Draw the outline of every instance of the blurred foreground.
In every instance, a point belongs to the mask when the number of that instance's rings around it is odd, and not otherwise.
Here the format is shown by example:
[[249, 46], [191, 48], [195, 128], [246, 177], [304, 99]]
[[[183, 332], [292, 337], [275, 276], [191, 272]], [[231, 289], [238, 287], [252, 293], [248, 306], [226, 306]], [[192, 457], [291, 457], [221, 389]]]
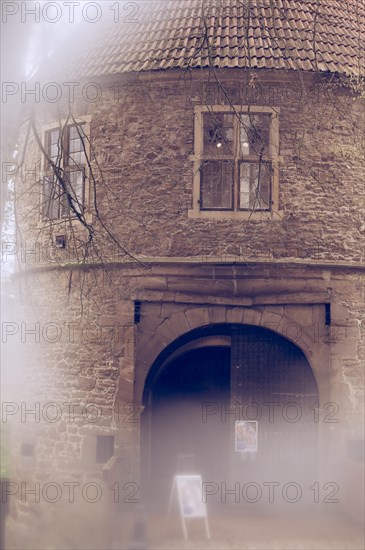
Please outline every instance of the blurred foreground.
[[157, 548], [266, 549], [364, 549], [364, 534], [361, 525], [347, 518], [337, 505], [314, 505], [310, 508], [299, 503], [265, 508], [252, 504], [239, 504], [227, 503], [223, 506], [210, 510], [208, 505], [208, 517], [212, 540], [207, 540], [202, 519], [195, 518], [187, 521], [189, 540], [184, 540], [180, 516], [177, 507], [173, 509], [169, 520], [166, 526], [166, 510], [153, 509], [153, 505], [149, 504], [149, 509], [132, 504], [127, 510], [117, 505], [107, 509], [98, 503], [75, 507], [72, 503], [64, 507], [56, 503], [57, 513], [53, 515], [54, 509], [50, 504], [49, 517], [34, 517], [34, 530], [27, 528], [23, 533], [21, 516], [15, 520], [9, 518], [5, 535], [5, 549], [45, 549], [49, 550], [68, 549], [128, 549]]

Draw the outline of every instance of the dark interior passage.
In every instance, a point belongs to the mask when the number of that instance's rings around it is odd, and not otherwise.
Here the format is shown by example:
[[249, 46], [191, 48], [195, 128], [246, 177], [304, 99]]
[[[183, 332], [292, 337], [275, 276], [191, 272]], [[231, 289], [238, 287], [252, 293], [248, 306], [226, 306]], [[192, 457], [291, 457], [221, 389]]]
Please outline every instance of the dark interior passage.
[[151, 474], [156, 479], [171, 479], [176, 472], [187, 473], [195, 471], [201, 473], [207, 478], [217, 479], [222, 469], [228, 469], [229, 443], [229, 430], [227, 424], [221, 422], [220, 413], [207, 423], [203, 415], [208, 403], [213, 404], [228, 404], [230, 395], [230, 349], [222, 347], [210, 347], [197, 349], [185, 354], [170, 364], [160, 375], [153, 389], [153, 405], [151, 419], [152, 440], [151, 445]]
[[[142, 449], [145, 479], [166, 494], [176, 473], [200, 473], [204, 481], [232, 483], [254, 481], [313, 483], [316, 479], [318, 410], [318, 389], [312, 370], [302, 351], [290, 341], [264, 328], [239, 325], [224, 325], [221, 329], [220, 335], [229, 333], [231, 345], [201, 347], [185, 352], [170, 361], [165, 361], [161, 370], [157, 370], [149, 389], [149, 401], [143, 414], [142, 433]], [[237, 420], [258, 421], [258, 449], [256, 453], [244, 453], [235, 451], [235, 424]]]

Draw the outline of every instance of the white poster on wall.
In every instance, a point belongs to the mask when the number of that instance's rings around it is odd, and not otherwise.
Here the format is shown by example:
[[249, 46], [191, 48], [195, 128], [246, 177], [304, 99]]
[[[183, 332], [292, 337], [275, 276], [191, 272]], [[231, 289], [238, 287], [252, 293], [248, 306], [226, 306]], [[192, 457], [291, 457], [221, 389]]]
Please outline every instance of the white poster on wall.
[[258, 421], [235, 421], [235, 448], [236, 452], [245, 453], [254, 453], [258, 451]]

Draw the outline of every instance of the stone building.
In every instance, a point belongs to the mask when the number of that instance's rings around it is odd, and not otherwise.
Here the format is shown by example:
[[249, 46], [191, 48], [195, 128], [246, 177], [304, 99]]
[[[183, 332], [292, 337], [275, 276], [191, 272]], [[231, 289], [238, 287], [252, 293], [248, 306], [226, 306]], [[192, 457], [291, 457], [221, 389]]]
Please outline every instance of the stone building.
[[[36, 412], [32, 415], [8, 408], [13, 423], [17, 478], [44, 484], [59, 480], [119, 482], [124, 497], [151, 493], [165, 503], [175, 473], [195, 472], [213, 484], [255, 481], [295, 482], [303, 488], [318, 481], [322, 500], [340, 490], [342, 511], [361, 518], [363, 466], [361, 451], [363, 445], [364, 277], [364, 69], [365, 9], [358, 0], [313, 2], [303, 1], [175, 0], [163, 2], [131, 2], [118, 19], [99, 29], [60, 64], [54, 62], [39, 79], [41, 96], [31, 123], [27, 117], [21, 128], [19, 142], [26, 168], [18, 177], [18, 280], [22, 301], [18, 334], [9, 332], [9, 342], [18, 338], [27, 361], [16, 370], [23, 381], [21, 402]], [[255, 454], [236, 451], [235, 426], [239, 420], [258, 421], [258, 449]], [[18, 514], [31, 514], [17, 494]]]

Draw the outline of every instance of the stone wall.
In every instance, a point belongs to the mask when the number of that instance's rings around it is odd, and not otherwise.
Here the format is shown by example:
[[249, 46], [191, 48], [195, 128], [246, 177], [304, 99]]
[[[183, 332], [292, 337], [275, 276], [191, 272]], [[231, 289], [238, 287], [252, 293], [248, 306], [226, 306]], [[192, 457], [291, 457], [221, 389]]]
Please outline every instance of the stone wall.
[[[218, 75], [219, 84], [212, 82], [212, 73], [141, 75], [129, 80], [124, 79], [99, 83], [99, 96], [93, 103], [77, 99], [70, 105], [74, 116], [90, 116], [91, 165], [96, 182], [97, 204], [100, 217], [127, 251], [133, 255], [180, 257], [204, 257], [232, 255], [239, 258], [273, 257], [277, 258], [324, 259], [332, 261], [361, 262], [361, 250], [358, 245], [362, 229], [362, 203], [364, 196], [365, 167], [362, 153], [363, 147], [364, 104], [346, 89], [324, 77], [294, 73], [224, 71]], [[188, 214], [192, 201], [194, 137], [194, 106], [198, 105], [229, 104], [274, 106], [279, 109], [280, 155], [280, 178], [279, 219], [266, 220], [189, 219]], [[49, 229], [34, 215], [39, 207], [39, 188], [30, 172], [27, 179], [27, 193], [19, 203], [19, 210], [26, 219], [27, 228], [35, 227], [34, 239], [49, 247]], [[98, 238], [99, 252], [103, 246], [103, 256], [117, 258], [123, 254], [97, 220], [91, 192], [89, 209]], [[36, 121], [40, 135], [43, 126], [67, 117], [67, 106], [42, 104], [36, 107]], [[41, 157], [31, 131], [25, 158], [29, 171], [35, 165], [40, 166]], [[77, 237], [85, 238], [85, 234], [75, 224]]]
[[[328, 477], [329, 467], [335, 472], [341, 460], [345, 465], [337, 479], [352, 469], [347, 443], [361, 439], [363, 384], [359, 312], [361, 307], [356, 295], [361, 288], [361, 278], [357, 270], [345, 272], [317, 267], [306, 268], [266, 265], [264, 279], [262, 266], [201, 264], [159, 264], [147, 268], [133, 264], [115, 267], [109, 270], [91, 269], [86, 273], [74, 269], [70, 289], [68, 269], [59, 269], [38, 273], [36, 286], [32, 274], [22, 278], [22, 287], [27, 289], [26, 300], [34, 305], [33, 312], [18, 318], [26, 327], [7, 339], [17, 343], [21, 349], [22, 362], [17, 367], [17, 379], [22, 381], [21, 387], [8, 399], [38, 412], [9, 414], [8, 419], [13, 441], [13, 476], [29, 488], [36, 484], [75, 482], [83, 486], [91, 481], [104, 488], [104, 494], [111, 496], [108, 488], [114, 483], [139, 483], [140, 437], [140, 416], [144, 406], [143, 393], [148, 375], [156, 361], [180, 338], [203, 326], [234, 323], [264, 327], [280, 334], [300, 348], [311, 365], [318, 384], [320, 406], [333, 401], [338, 407], [335, 425], [319, 424], [321, 466]], [[96, 437], [111, 434], [115, 437], [115, 455], [117, 462], [106, 469], [104, 464], [96, 464]], [[23, 503], [20, 492], [12, 498], [12, 506], [25, 525], [30, 520], [34, 503], [30, 494]], [[34, 457], [22, 456], [22, 446], [26, 443], [34, 444]], [[141, 300], [141, 320], [135, 325], [134, 300]], [[45, 511], [44, 522], [52, 522], [50, 504], [40, 499]], [[326, 325], [326, 303], [331, 303], [331, 326]], [[25, 330], [34, 331], [39, 322], [39, 338]], [[326, 409], [320, 413], [326, 416], [332, 409]], [[52, 303], [52, 314], [49, 308], [50, 296]]]
[[[364, 285], [361, 242], [364, 165], [361, 155], [364, 106], [344, 89], [328, 85], [326, 78], [286, 73], [232, 73], [219, 74], [234, 103], [280, 107], [280, 220], [253, 221], [189, 219], [188, 210], [191, 206], [194, 105], [224, 103], [226, 94], [204, 74], [145, 76], [117, 82], [102, 82], [102, 96], [96, 103], [76, 102], [74, 106], [76, 116], [90, 115], [91, 162], [97, 183], [97, 204], [102, 223], [90, 203], [89, 220], [95, 230], [94, 241], [86, 255], [87, 230], [72, 222], [44, 224], [38, 215], [41, 171], [18, 178], [18, 242], [8, 253], [19, 261], [20, 272], [15, 278], [21, 305], [16, 318], [10, 314], [8, 341], [17, 347], [16, 378], [9, 391], [7, 401], [16, 404], [8, 416], [13, 442], [13, 479], [29, 483], [59, 481], [135, 482], [139, 480], [140, 415], [143, 410], [143, 393], [148, 373], [161, 354], [179, 338], [200, 327], [224, 322], [266, 327], [290, 340], [302, 350], [315, 373], [322, 405], [333, 400], [339, 405], [340, 420], [334, 434], [320, 433], [323, 464], [335, 443], [341, 440], [341, 459], [349, 468], [348, 441], [362, 438], [363, 376]], [[114, 435], [116, 463], [96, 464], [97, 436]], [[66, 114], [55, 107], [42, 105], [36, 118], [38, 129]], [[24, 153], [27, 171], [40, 166], [39, 150], [31, 133]], [[13, 511], [31, 522], [30, 500], [22, 502], [19, 491], [13, 498]], [[66, 249], [54, 248], [54, 236], [67, 234]], [[141, 322], [135, 320], [135, 301], [141, 301]], [[34, 445], [33, 456], [23, 456], [26, 442]], [[36, 413], [21, 415], [22, 402]], [[27, 124], [23, 126], [20, 143], [26, 143]], [[139, 263], [124, 254], [123, 248], [140, 259]]]
[[[267, 327], [300, 347], [310, 363], [318, 383], [323, 402], [333, 399], [341, 403], [342, 429], [355, 435], [358, 421], [358, 407], [363, 395], [362, 350], [360, 334], [360, 303], [355, 296], [361, 289], [361, 279], [356, 270], [342, 274], [336, 268], [331, 272], [319, 267], [306, 268], [266, 265], [264, 277], [261, 266], [200, 264], [182, 265], [176, 264], [160, 264], [143, 267], [135, 264], [115, 267], [107, 272], [95, 268], [86, 273], [74, 269], [70, 288], [70, 274], [67, 269], [38, 273], [36, 287], [32, 275], [22, 279], [21, 285], [28, 304], [32, 304], [32, 312], [18, 322], [18, 333], [6, 336], [9, 342], [16, 341], [20, 346], [25, 363], [19, 369], [19, 375], [26, 380], [24, 391], [32, 396], [31, 403], [62, 403], [62, 422], [46, 422], [42, 437], [48, 442], [38, 448], [41, 470], [47, 468], [68, 471], [72, 460], [72, 467], [82, 471], [85, 467], [82, 457], [82, 442], [87, 433], [102, 434], [114, 429], [113, 410], [128, 404], [142, 405], [142, 395], [148, 372], [161, 353], [180, 337], [199, 327], [220, 323], [236, 323]], [[135, 325], [134, 300], [141, 300], [141, 322]], [[124, 422], [118, 429], [123, 431], [138, 426], [138, 415], [132, 413], [133, 425]], [[92, 408], [82, 416], [82, 407], [89, 403], [100, 409], [97, 416]], [[326, 304], [331, 304], [331, 324], [326, 326]], [[72, 423], [67, 422], [70, 407], [67, 403], [75, 406]], [[45, 415], [58, 418], [59, 411], [51, 408]], [[48, 307], [52, 300], [52, 313]]]

